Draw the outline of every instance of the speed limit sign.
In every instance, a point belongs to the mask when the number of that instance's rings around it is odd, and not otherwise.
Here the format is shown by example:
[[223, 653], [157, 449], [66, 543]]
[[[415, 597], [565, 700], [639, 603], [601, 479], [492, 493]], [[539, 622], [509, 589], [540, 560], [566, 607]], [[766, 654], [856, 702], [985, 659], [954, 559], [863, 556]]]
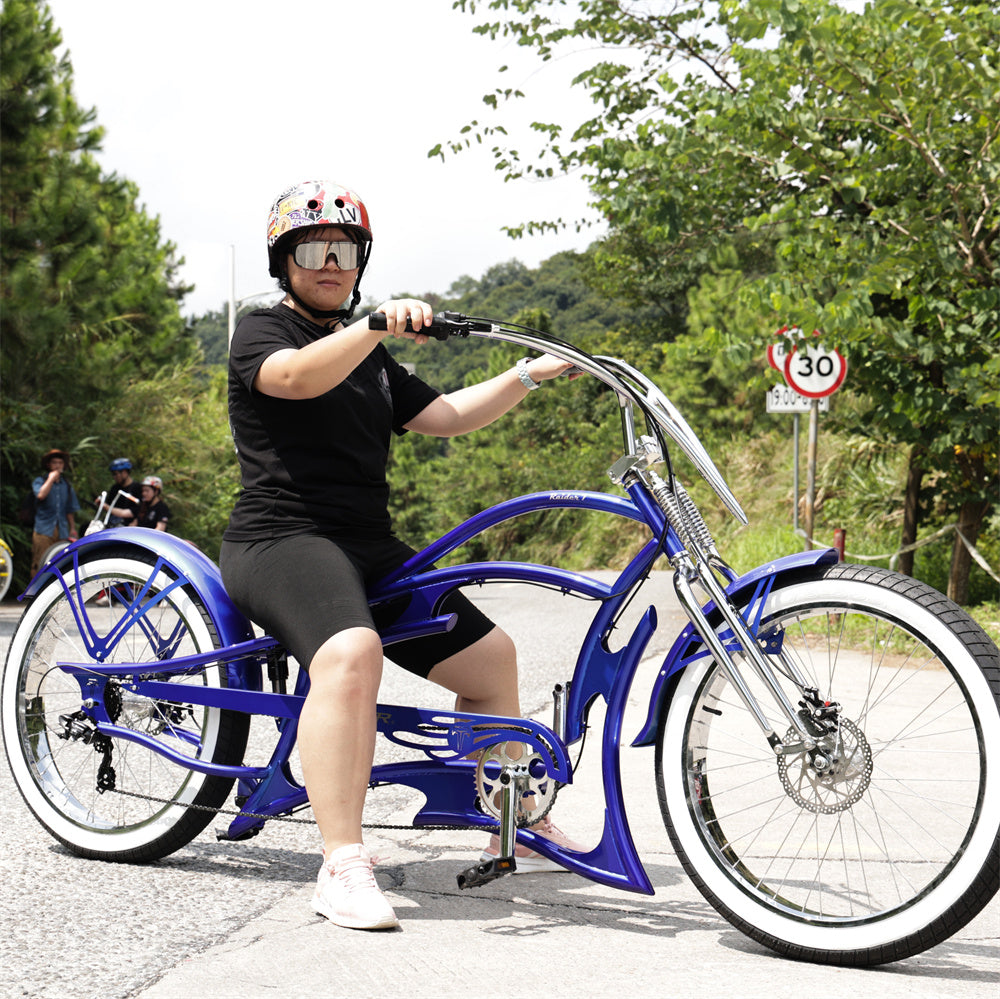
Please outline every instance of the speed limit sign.
[[790, 341], [797, 338], [801, 339], [804, 335], [803, 331], [797, 327], [784, 326], [775, 332], [775, 337], [781, 338], [767, 347], [766, 355], [769, 366], [782, 373], [788, 352], [791, 348]]
[[816, 346], [803, 346], [795, 345], [788, 351], [784, 361], [784, 376], [788, 386], [806, 398], [820, 399], [831, 395], [842, 385], [847, 373], [847, 361], [837, 350], [832, 351]]

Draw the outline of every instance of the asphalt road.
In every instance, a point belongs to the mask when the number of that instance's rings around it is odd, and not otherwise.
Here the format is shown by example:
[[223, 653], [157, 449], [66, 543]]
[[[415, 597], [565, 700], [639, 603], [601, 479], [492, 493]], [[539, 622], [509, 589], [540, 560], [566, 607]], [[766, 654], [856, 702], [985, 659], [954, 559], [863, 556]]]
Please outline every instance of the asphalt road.
[[[527, 994], [551, 998], [588, 996], [776, 996], [977, 997], [995, 997], [999, 970], [1000, 900], [949, 941], [908, 961], [872, 970], [830, 968], [782, 960], [747, 939], [718, 917], [689, 882], [669, 847], [656, 800], [651, 750], [625, 749], [622, 760], [623, 783], [634, 837], [657, 893], [649, 898], [604, 888], [567, 873], [504, 878], [477, 892], [458, 892], [454, 876], [475, 859], [483, 844], [480, 833], [371, 829], [366, 840], [383, 859], [377, 873], [404, 924], [402, 932], [375, 934], [339, 930], [311, 912], [308, 903], [320, 858], [318, 837], [310, 823], [271, 822], [258, 838], [242, 843], [216, 842], [211, 827], [192, 844], [163, 861], [140, 868], [77, 859], [51, 840], [23, 805], [4, 760], [0, 776], [0, 997], [160, 998], [175, 997], [352, 996], [466, 997]], [[565, 678], [593, 607], [577, 600], [514, 585], [471, 594], [517, 640], [521, 663], [523, 711], [549, 722], [552, 684]], [[634, 684], [624, 736], [629, 742], [645, 714], [645, 700], [660, 658], [681, 623], [667, 575], [650, 582], [632, 618], [650, 602], [657, 604], [661, 624]], [[557, 804], [558, 822], [579, 839], [603, 822], [596, 745], [589, 750], [577, 780]], [[432, 707], [448, 705], [447, 694], [387, 666], [381, 700]], [[412, 812], [405, 793], [381, 788], [371, 793], [366, 818], [369, 823], [406, 822]], [[10, 601], [0, 606], [0, 648], [4, 654], [19, 611]], [[267, 740], [267, 729], [256, 728], [253, 738]]]

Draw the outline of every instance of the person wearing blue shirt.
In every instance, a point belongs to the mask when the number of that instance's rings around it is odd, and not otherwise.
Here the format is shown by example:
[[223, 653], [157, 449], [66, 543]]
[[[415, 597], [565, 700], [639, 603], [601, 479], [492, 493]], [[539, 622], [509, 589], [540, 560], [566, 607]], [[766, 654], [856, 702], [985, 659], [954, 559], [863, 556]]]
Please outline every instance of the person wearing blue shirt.
[[64, 476], [69, 464], [69, 455], [58, 449], [53, 449], [42, 456], [41, 465], [45, 474], [35, 478], [31, 487], [37, 502], [33, 530], [31, 575], [35, 574], [41, 565], [44, 554], [50, 547], [61, 539], [76, 540], [75, 513], [81, 509], [75, 490]]

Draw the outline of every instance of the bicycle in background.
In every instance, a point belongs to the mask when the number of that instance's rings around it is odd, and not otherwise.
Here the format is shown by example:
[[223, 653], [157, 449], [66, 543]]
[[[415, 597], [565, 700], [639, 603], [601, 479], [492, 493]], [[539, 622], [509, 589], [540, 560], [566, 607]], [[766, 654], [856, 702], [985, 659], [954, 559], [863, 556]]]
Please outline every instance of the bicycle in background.
[[6, 542], [0, 539], [0, 601], [2, 601], [6, 596], [11, 584], [13, 573], [13, 554]]

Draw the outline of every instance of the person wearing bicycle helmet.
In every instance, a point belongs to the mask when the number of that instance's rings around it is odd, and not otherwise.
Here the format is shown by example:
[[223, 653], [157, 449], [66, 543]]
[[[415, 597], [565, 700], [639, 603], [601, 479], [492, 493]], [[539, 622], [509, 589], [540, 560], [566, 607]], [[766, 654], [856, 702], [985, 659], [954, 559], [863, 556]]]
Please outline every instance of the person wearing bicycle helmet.
[[149, 528], [166, 532], [170, 516], [170, 509], [163, 500], [162, 495], [163, 484], [162, 479], [157, 476], [146, 476], [143, 480], [141, 486], [141, 500], [137, 510], [132, 513], [132, 518], [125, 522], [125, 526]]
[[[374, 754], [376, 700], [384, 654], [374, 618], [366, 597], [367, 587], [401, 565], [414, 551], [392, 532], [386, 466], [391, 436], [411, 431], [446, 438], [487, 426], [525, 398], [530, 389], [565, 372], [570, 365], [547, 354], [476, 385], [443, 395], [395, 362], [382, 341], [390, 336], [425, 343], [433, 314], [430, 304], [416, 299], [389, 300], [377, 308], [385, 317], [385, 331], [370, 330], [367, 317], [349, 322], [360, 299], [359, 283], [370, 258], [373, 232], [366, 205], [356, 192], [333, 181], [307, 181], [285, 189], [274, 201], [267, 222], [268, 265], [286, 295], [278, 305], [249, 313], [235, 328], [229, 360], [229, 416], [241, 471], [241, 491], [223, 538], [220, 565], [227, 590], [239, 610], [285, 644], [312, 681], [299, 721], [298, 745], [305, 784], [323, 842], [324, 856], [313, 901], [314, 909], [342, 927], [371, 929], [397, 926], [395, 914], [373, 878], [373, 862], [362, 843], [362, 813]], [[446, 598], [438, 612], [458, 616], [451, 632], [390, 645], [384, 652], [391, 661], [454, 692], [457, 710], [519, 716], [516, 655], [512, 640], [457, 590]], [[520, 847], [519, 870], [562, 869]], [[534, 830], [575, 848], [548, 820]]]
[[[119, 526], [125, 521], [134, 517], [141, 501], [141, 487], [133, 478], [131, 472], [133, 465], [128, 458], [120, 457], [112, 460], [108, 466], [113, 478], [113, 483], [105, 494], [104, 499], [111, 509], [107, 524], [108, 527]], [[101, 497], [97, 496], [94, 501], [95, 507], [100, 507]]]
[[[333, 182], [309, 182], [287, 189], [275, 200], [268, 218], [267, 237], [269, 274], [278, 279], [279, 286], [295, 304], [312, 318], [339, 321], [350, 319], [360, 300], [360, 282], [370, 254], [372, 236], [366, 207], [357, 194]], [[333, 291], [332, 299], [316, 297], [316, 288], [302, 291], [311, 297], [307, 304], [289, 278], [289, 259], [295, 259], [295, 270], [324, 271], [329, 252], [335, 253], [339, 262], [337, 270], [345, 276], [343, 282], [332, 282], [327, 277], [323, 291]], [[348, 240], [339, 250], [329, 249], [322, 262], [310, 259], [322, 249], [311, 241], [321, 234], [325, 226], [339, 231]], [[348, 296], [341, 301], [336, 301], [348, 287], [347, 274], [354, 277]]]

